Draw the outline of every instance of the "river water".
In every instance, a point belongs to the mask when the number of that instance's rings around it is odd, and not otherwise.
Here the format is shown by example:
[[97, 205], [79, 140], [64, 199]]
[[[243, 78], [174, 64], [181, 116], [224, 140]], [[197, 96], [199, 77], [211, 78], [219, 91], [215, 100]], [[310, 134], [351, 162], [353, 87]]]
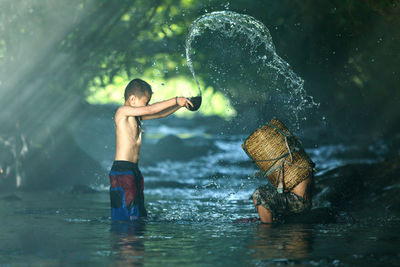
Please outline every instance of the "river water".
[[[376, 217], [372, 214], [366, 218], [353, 212], [356, 222], [349, 224], [285, 224], [267, 225], [256, 223], [235, 223], [234, 219], [256, 217], [255, 210], [248, 198], [255, 188], [266, 180], [254, 178], [253, 173], [257, 170], [241, 149], [241, 144], [246, 136], [242, 134], [230, 135], [213, 132], [212, 120], [207, 124], [202, 124], [203, 120], [178, 119], [173, 117], [162, 120], [145, 122], [145, 135], [140, 166], [145, 179], [145, 200], [149, 215], [147, 219], [133, 224], [123, 223], [110, 223], [107, 169], [111, 166], [114, 150], [114, 136], [111, 116], [106, 117], [91, 117], [74, 130], [76, 141], [83, 149], [104, 166], [104, 172], [91, 187], [98, 191], [94, 193], [75, 192], [69, 188], [56, 188], [51, 191], [18, 192], [14, 196], [0, 199], [0, 266], [69, 266], [73, 265], [96, 266], [216, 266], [278, 266], [282, 265], [309, 266], [398, 265], [400, 261], [399, 245], [400, 231], [399, 218], [395, 216]], [[328, 170], [351, 163], [372, 162], [379, 160], [379, 150], [372, 147], [373, 153], [366, 158], [343, 156], [348, 151], [356, 150], [358, 147], [339, 144], [328, 144], [322, 146], [305, 148], [318, 167], [317, 177]]]

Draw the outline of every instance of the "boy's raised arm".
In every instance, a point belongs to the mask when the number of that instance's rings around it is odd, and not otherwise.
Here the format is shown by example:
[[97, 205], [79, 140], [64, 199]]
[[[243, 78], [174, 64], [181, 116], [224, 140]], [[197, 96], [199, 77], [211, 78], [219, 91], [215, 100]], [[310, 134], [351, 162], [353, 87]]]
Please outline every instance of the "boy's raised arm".
[[176, 100], [175, 98], [171, 98], [171, 99], [156, 103], [155, 103], [151, 105], [141, 107], [123, 106], [119, 107], [116, 113], [116, 116], [142, 116], [155, 114], [165, 109], [176, 105]]
[[148, 120], [162, 118], [166, 117], [175, 112], [182, 107], [178, 105], [174, 105], [176, 106], [170, 107], [158, 113], [150, 115], [146, 115], [142, 116], [142, 120]]
[[144, 116], [153, 115], [161, 112], [172, 107], [179, 107], [193, 105], [189, 100], [183, 97], [175, 97], [165, 101], [159, 102], [146, 106], [141, 107], [123, 106], [119, 107], [116, 113], [116, 116]]
[[184, 97], [176, 97], [176, 105], [169, 107], [165, 109], [160, 112], [154, 114], [142, 116], [142, 120], [146, 120], [162, 118], [166, 117], [177, 111], [179, 109], [184, 106], [189, 109], [189, 105], [193, 107], [193, 103], [191, 101]]

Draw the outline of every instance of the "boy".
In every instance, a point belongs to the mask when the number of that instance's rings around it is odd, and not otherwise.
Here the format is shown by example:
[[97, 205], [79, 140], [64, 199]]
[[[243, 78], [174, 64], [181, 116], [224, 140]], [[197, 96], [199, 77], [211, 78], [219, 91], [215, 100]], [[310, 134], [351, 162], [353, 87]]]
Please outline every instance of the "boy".
[[132, 221], [138, 218], [148, 216], [144, 204], [144, 194], [143, 196], [144, 184], [143, 177], [138, 167], [139, 154], [141, 145], [141, 121], [145, 120], [165, 117], [175, 112], [180, 108], [184, 106], [188, 108], [193, 105], [189, 100], [183, 97], [177, 97], [150, 105], [148, 105], [152, 95], [151, 85], [140, 79], [133, 79], [127, 86], [124, 93], [125, 101], [124, 106], [119, 107], [115, 114], [114, 118], [116, 129], [116, 150], [115, 159], [110, 172], [110, 190], [111, 212], [111, 220], [116, 221], [120, 220], [127, 221]]

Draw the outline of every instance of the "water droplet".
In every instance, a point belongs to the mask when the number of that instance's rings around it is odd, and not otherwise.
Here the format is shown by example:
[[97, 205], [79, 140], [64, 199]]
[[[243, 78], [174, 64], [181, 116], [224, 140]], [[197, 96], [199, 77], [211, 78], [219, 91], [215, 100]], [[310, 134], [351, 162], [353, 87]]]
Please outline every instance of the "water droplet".
[[[268, 82], [260, 84], [258, 81], [249, 81], [247, 88], [249, 92], [257, 93], [269, 90], [277, 93], [278, 98], [263, 97], [273, 101], [278, 101], [281, 103], [286, 103], [284, 112], [293, 116], [293, 121], [299, 122], [300, 118], [297, 114], [299, 111], [303, 111], [307, 108], [312, 108], [318, 105], [311, 96], [307, 95], [303, 86], [304, 81], [292, 71], [289, 64], [277, 55], [268, 28], [254, 18], [249, 16], [229, 11], [218, 11], [203, 15], [197, 19], [190, 25], [188, 35], [186, 41], [186, 56], [189, 68], [198, 83], [190, 57], [196, 54], [191, 49], [191, 45], [197, 43], [197, 38], [206, 32], [211, 32], [211, 34], [217, 34], [221, 38], [233, 39], [236, 36], [244, 36], [248, 38], [248, 41], [241, 41], [240, 45], [243, 51], [249, 50], [248, 61], [250, 62], [237, 66], [240, 70], [244, 69], [242, 73], [238, 73], [236, 77], [242, 77], [248, 65], [246, 64], [252, 64], [257, 68], [254, 73], [259, 73], [260, 76], [268, 77]], [[227, 80], [225, 78], [230, 72], [229, 68], [211, 65], [210, 67], [216, 74], [211, 77], [212, 81], [217, 85]], [[216, 46], [215, 49], [220, 49], [229, 56], [229, 48]], [[260, 47], [267, 50], [260, 55], [258, 51]], [[225, 88], [220, 88], [220, 90], [229, 94], [229, 90]], [[300, 27], [302, 23], [298, 22], [294, 25]], [[276, 25], [275, 29], [279, 29]], [[279, 108], [283, 108], [281, 104]]]

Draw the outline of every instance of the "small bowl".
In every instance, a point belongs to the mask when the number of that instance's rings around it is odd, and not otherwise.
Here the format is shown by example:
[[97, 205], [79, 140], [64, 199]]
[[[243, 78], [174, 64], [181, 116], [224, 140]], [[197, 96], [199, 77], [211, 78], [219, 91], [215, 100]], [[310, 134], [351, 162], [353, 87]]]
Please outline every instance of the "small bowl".
[[202, 102], [202, 97], [200, 96], [194, 96], [196, 97], [192, 97], [188, 98], [191, 102], [193, 104], [193, 108], [190, 104], [189, 106], [189, 110], [193, 111], [197, 111], [200, 107]]

